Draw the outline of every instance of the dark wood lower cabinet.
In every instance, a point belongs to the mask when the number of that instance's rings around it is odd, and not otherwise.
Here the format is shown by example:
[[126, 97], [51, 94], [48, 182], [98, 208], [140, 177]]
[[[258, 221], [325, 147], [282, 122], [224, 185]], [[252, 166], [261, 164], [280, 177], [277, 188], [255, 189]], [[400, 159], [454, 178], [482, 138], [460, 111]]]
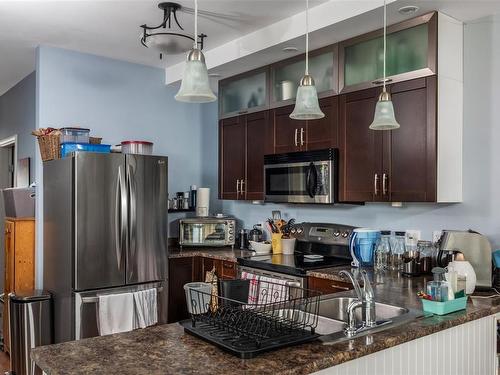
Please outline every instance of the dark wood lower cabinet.
[[327, 279], [309, 276], [307, 280], [308, 285], [308, 289], [320, 292], [323, 294], [330, 294], [352, 290], [355, 287], [350, 283], [335, 281]]
[[191, 257], [184, 257], [180, 258], [169, 258], [169, 273], [168, 290], [169, 288], [168, 319], [168, 323], [176, 322], [188, 318], [189, 316], [187, 309], [184, 290], [184, 285], [198, 279], [194, 273], [195, 268], [195, 258], [197, 261], [197, 258]]
[[210, 271], [215, 267], [217, 277], [220, 279], [235, 279], [237, 275], [237, 262], [227, 261], [205, 257], [183, 257], [179, 258], [169, 258], [169, 294], [168, 317], [168, 322], [171, 323], [189, 318], [186, 303], [184, 288], [185, 283], [197, 281], [205, 281], [206, 272]]

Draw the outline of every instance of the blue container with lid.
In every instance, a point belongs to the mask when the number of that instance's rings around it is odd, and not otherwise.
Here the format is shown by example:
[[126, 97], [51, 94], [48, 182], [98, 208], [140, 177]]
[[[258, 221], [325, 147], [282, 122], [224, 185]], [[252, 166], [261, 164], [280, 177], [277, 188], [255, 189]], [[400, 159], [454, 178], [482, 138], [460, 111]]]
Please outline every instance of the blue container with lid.
[[76, 151], [81, 151], [99, 153], [111, 153], [111, 145], [99, 144], [81, 143], [67, 142], [61, 144], [61, 157], [65, 157]]
[[380, 240], [381, 232], [378, 230], [363, 228], [358, 228], [353, 230], [350, 239], [350, 247], [351, 255], [353, 258], [352, 266], [373, 267], [374, 263], [374, 258], [376, 247]]

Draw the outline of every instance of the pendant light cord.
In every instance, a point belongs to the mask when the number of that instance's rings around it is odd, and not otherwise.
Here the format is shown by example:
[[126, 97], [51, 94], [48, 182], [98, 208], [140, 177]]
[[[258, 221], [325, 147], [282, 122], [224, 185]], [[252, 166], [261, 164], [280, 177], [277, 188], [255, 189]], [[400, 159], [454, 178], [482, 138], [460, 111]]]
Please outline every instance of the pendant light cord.
[[195, 5], [194, 12], [194, 29], [195, 33], [194, 38], [194, 48], [197, 49], [198, 47], [198, 1], [196, 0], [194, 0]]
[[386, 0], [384, 0], [384, 26], [383, 31], [384, 35], [383, 46], [383, 90], [385, 93], [386, 89], [386, 49], [387, 29], [387, 25], [386, 4]]
[[309, 51], [309, 17], [308, 13], [309, 9], [309, 0], [306, 0], [306, 51], [305, 70], [305, 74], [308, 75], [309, 73], [309, 63], [308, 59]]

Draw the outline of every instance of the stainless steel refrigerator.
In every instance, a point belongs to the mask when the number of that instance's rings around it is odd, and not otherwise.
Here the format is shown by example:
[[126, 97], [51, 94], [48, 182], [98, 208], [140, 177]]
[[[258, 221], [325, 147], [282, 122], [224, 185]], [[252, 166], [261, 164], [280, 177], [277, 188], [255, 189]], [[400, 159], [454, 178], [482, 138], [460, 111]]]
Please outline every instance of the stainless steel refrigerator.
[[44, 216], [43, 287], [54, 294], [54, 335], [56, 343], [98, 335], [98, 295], [157, 288], [158, 295], [158, 323], [167, 323], [168, 280], [167, 253], [167, 214], [168, 210], [167, 173], [168, 161], [166, 157], [117, 154], [105, 154], [76, 152], [73, 156], [44, 163]]

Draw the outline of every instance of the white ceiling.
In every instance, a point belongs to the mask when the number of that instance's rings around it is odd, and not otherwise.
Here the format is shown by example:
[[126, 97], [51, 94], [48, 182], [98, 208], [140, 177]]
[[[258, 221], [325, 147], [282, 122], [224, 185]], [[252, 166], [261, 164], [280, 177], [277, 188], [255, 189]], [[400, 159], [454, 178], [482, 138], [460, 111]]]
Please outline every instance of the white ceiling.
[[[160, 0], [84, 1], [10, 1], [0, 0], [0, 95], [35, 69], [35, 47], [41, 44], [81, 51], [137, 63], [161, 67], [176, 65], [185, 58], [181, 55], [167, 57], [165, 61], [160, 61], [157, 53], [140, 45], [140, 24], [157, 25], [161, 22], [162, 12], [156, 7]], [[302, 12], [304, 8], [304, 0], [199, 0], [199, 10], [205, 14], [199, 21], [199, 31], [208, 34], [205, 47], [206, 51], [254, 32], [264, 27]], [[389, 18], [392, 24], [403, 18], [397, 12], [398, 8], [406, 4], [415, 4], [421, 7], [420, 14], [432, 10], [438, 10], [463, 21], [470, 21], [483, 16], [500, 12], [500, 0], [390, 0]], [[377, 10], [344, 22], [339, 22], [336, 28], [336, 37], [359, 33], [378, 27], [381, 21]], [[330, 1], [343, 7], [376, 2], [378, 7], [381, 0], [310, 0], [312, 8]], [[331, 31], [325, 28], [323, 35], [320, 29], [313, 34], [312, 47], [333, 43]], [[193, 14], [181, 13], [177, 17], [187, 32], [193, 28]], [[272, 53], [268, 60], [283, 58], [280, 46], [276, 46], [276, 53]], [[193, 7], [193, 0], [179, 0], [183, 6]], [[301, 49], [302, 41], [290, 39]], [[269, 50], [262, 53], [269, 54]]]
[[[160, 61], [159, 54], [140, 45], [139, 40], [142, 30], [138, 26], [144, 24], [157, 26], [161, 21], [164, 13], [156, 7], [160, 0], [123, 1], [0, 1], [0, 95], [33, 70], [35, 62], [35, 47], [41, 44], [70, 49], [143, 64], [161, 67], [182, 61], [185, 57], [181, 55], [168, 57], [165, 61]], [[199, 9], [203, 14], [199, 19], [199, 30], [208, 35], [204, 48], [209, 49], [301, 11], [304, 7], [304, 0], [199, 0]], [[178, 18], [181, 25], [187, 32], [192, 32], [194, 16], [190, 13], [179, 13]], [[194, 6], [193, 0], [181, 0], [177, 3], [189, 8]], [[311, 0], [312, 6], [328, 0]]]

